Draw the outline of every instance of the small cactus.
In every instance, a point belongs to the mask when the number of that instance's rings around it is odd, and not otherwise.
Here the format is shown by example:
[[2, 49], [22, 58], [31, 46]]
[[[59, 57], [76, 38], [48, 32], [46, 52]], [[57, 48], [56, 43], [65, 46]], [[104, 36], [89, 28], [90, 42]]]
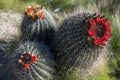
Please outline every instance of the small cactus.
[[50, 42], [54, 34], [55, 21], [54, 20], [51, 14], [46, 10], [41, 7], [43, 6], [37, 6], [34, 8], [33, 6], [29, 6], [26, 10], [26, 12], [22, 22], [21, 29], [23, 36], [22, 35], [22, 39], [24, 35], [24, 38], [28, 38], [30, 40], [34, 40], [32, 41], [37, 40], [42, 41], [46, 43], [46, 44], [50, 44]]
[[[105, 19], [98, 15], [87, 12], [78, 13], [80, 12], [71, 15], [71, 16], [64, 20], [63, 21], [59, 28], [57, 29], [54, 41], [52, 44], [53, 45], [52, 49], [56, 54], [57, 57], [56, 58], [58, 62], [58, 69], [63, 69], [64, 67], [70, 69], [68, 68], [76, 67], [82, 69], [80, 70], [85, 70], [89, 68], [98, 57], [102, 50], [102, 47], [108, 39], [109, 35], [109, 26], [107, 20], [103, 26], [101, 23], [103, 21], [105, 21]], [[96, 20], [94, 19], [99, 19], [97, 20], [101, 22], [93, 25], [91, 23], [90, 25], [91, 19]], [[101, 37], [106, 33], [104, 32], [108, 32], [108, 35], [104, 36], [108, 38], [106, 38], [101, 40]], [[91, 30], [90, 32], [89, 30], [91, 29], [95, 32], [90, 35]], [[106, 25], [107, 27], [105, 28], [108, 28], [108, 31], [105, 31], [104, 26]], [[98, 41], [96, 40], [94, 39], [98, 39]]]
[[10, 73], [13, 79], [14, 78], [16, 80], [51, 80], [53, 78], [54, 70], [55, 72], [54, 66], [55, 68], [54, 58], [52, 54], [53, 53], [50, 53], [45, 45], [40, 43], [34, 42], [25, 42], [27, 43], [20, 44], [18, 48], [17, 48], [13, 54], [12, 53], [9, 59], [10, 59], [9, 65]]

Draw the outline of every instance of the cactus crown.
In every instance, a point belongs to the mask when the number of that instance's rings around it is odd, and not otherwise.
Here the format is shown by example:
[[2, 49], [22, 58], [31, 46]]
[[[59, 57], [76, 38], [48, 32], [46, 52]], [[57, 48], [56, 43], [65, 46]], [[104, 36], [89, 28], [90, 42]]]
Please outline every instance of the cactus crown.
[[35, 55], [31, 53], [26, 51], [26, 52], [21, 53], [20, 58], [19, 56], [18, 62], [22, 64], [22, 68], [24, 69], [28, 68], [28, 65], [31, 64], [31, 63], [36, 61], [36, 56]]

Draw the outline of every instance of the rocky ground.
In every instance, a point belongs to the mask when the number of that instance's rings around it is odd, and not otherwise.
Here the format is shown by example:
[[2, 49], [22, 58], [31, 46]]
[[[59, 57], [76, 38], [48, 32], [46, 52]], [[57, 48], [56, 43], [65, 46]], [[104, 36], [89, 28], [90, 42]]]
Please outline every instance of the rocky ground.
[[0, 10], [0, 39], [7, 40], [14, 39], [14, 37], [18, 37], [19, 35], [19, 27], [22, 20], [22, 16], [24, 16], [20, 13], [9, 10], [8, 11]]

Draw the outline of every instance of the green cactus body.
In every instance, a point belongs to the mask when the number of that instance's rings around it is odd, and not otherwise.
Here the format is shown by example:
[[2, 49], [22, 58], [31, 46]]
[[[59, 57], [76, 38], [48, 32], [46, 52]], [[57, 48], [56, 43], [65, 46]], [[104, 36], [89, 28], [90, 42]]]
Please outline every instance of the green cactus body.
[[47, 10], [43, 9], [42, 10], [43, 14], [43, 18], [34, 18], [34, 19], [30, 17], [27, 15], [25, 15], [22, 22], [21, 29], [23, 36], [22, 37], [23, 39], [28, 38], [30, 40], [35, 41], [33, 40], [41, 41], [47, 44], [50, 44], [50, 42], [54, 34], [55, 21], [54, 20], [52, 16]]
[[55, 55], [57, 55], [56, 59], [57, 59], [59, 65], [58, 66], [59, 69], [63, 69], [65, 67], [69, 69], [69, 68], [76, 67], [82, 70], [86, 70], [86, 69], [90, 68], [90, 66], [94, 63], [92, 62], [96, 61], [102, 50], [102, 48], [100, 46], [96, 45], [93, 44], [92, 41], [88, 35], [87, 31], [88, 29], [88, 24], [87, 22], [90, 18], [95, 16], [95, 14], [87, 13], [89, 12], [85, 12], [79, 13], [79, 12], [71, 15], [71, 16], [64, 20], [63, 21], [59, 28], [57, 29], [54, 41], [52, 45], [53, 45], [53, 48], [52, 48], [55, 53], [58, 53]]
[[6, 43], [0, 42], [0, 77], [4, 71], [3, 67], [5, 63], [6, 65], [6, 60], [8, 60], [4, 57], [6, 57], [6, 51], [5, 47], [7, 46]]
[[[40, 43], [34, 42], [27, 42], [23, 44], [20, 44], [18, 48], [17, 48], [13, 54], [11, 54], [10, 59], [10, 67], [9, 67], [12, 78], [14, 78], [16, 80], [51, 80], [53, 77], [54, 71], [55, 73], [55, 69], [54, 66], [55, 68], [54, 58], [52, 54], [53, 53], [50, 53], [45, 45]], [[31, 59], [30, 55], [34, 55], [35, 57], [33, 59], [34, 62], [31, 61]], [[27, 68], [25, 65], [22, 64], [27, 64]], [[31, 54], [29, 55], [30, 54], [25, 54], [27, 53], [26, 52]]]
[[6, 73], [8, 69], [8, 65], [7, 67], [8, 61], [8, 51], [10, 47], [8, 43], [3, 41], [0, 41], [0, 80], [7, 80], [9, 78], [8, 73]]

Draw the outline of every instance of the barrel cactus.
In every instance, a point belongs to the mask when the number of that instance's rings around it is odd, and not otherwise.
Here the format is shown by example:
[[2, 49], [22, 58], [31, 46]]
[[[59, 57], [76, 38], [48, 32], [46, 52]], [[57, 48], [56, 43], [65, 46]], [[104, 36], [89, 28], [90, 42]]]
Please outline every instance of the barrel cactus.
[[[55, 22], [52, 16], [49, 11], [48, 11], [44, 9], [43, 9], [41, 5], [39, 5], [35, 7], [31, 6], [28, 6], [28, 7], [25, 12], [25, 17], [24, 15], [23, 20], [21, 26], [22, 35], [22, 39], [24, 39], [26, 38], [30, 40], [35, 41], [35, 40], [45, 42], [46, 44], [50, 44], [51, 38], [53, 37], [54, 33], [54, 27], [56, 26], [55, 23]], [[24, 38], [23, 37], [24, 35]]]
[[56, 53], [56, 58], [59, 65], [58, 64], [58, 69], [64, 69], [64, 67], [68, 69], [71, 69], [73, 67], [78, 68], [83, 71], [84, 70], [88, 69], [92, 65], [94, 61], [96, 61], [98, 57], [103, 49], [104, 45], [106, 44], [109, 37], [110, 32], [109, 25], [108, 21], [101, 16], [96, 14], [97, 13], [81, 12], [76, 12], [64, 20], [63, 21], [59, 28], [57, 30], [55, 34], [54, 42], [52, 44], [52, 50]]
[[13, 77], [13, 80], [49, 80], [53, 79], [53, 76], [55, 71], [54, 66], [55, 68], [54, 58], [52, 54], [53, 53], [50, 53], [46, 46], [44, 44], [35, 42], [27, 42], [25, 43], [21, 43], [15, 51], [15, 52], [10, 55], [12, 56], [9, 56], [10, 61], [9, 62], [9, 69], [11, 77], [11, 80]]

